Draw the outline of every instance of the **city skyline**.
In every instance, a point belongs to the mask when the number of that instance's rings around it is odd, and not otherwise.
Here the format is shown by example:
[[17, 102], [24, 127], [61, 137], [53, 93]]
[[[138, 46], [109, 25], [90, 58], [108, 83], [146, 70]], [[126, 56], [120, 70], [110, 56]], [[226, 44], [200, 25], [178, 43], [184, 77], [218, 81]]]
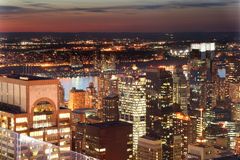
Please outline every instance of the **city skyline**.
[[135, 0], [130, 2], [125, 0], [118, 1], [108, 0], [98, 1], [94, 0], [90, 2], [85, 0], [76, 1], [76, 0], [67, 1], [63, 0], [57, 1], [32, 1], [22, 0], [20, 1], [13, 0], [9, 1], [0, 1], [0, 32], [238, 32], [240, 27], [239, 20], [240, 14], [239, 10], [240, 2], [236, 0], [225, 1], [221, 0], [205, 1], [185, 1], [181, 0], [171, 1], [166, 0], [159, 2], [155, 0], [147, 1], [137, 1]]
[[0, 155], [0, 159], [13, 160], [37, 159], [52, 160], [207, 160], [240, 160], [240, 0], [90, 0], [0, 0]]

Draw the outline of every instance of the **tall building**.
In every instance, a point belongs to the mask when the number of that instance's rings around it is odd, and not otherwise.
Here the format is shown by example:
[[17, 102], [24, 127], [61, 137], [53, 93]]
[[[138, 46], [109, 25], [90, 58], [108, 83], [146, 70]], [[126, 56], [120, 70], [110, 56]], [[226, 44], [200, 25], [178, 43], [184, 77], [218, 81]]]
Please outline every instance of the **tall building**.
[[110, 94], [110, 77], [111, 79], [110, 75], [102, 75], [102, 74], [97, 78], [98, 84], [98, 90], [97, 88], [98, 92], [97, 99], [98, 99], [97, 106], [98, 109], [101, 109], [102, 108], [102, 104], [103, 98]]
[[103, 98], [107, 96], [111, 93], [118, 94], [118, 77], [117, 79], [116, 75], [100, 75], [97, 80], [98, 80], [98, 105], [97, 105], [99, 109], [102, 108]]
[[55, 79], [50, 79], [32, 76], [9, 75], [0, 77], [0, 122], [1, 120], [0, 127], [9, 129], [15, 132], [28, 135], [39, 140], [46, 141], [53, 144], [58, 145], [62, 151], [69, 151], [71, 146], [71, 112], [68, 108], [60, 107], [59, 96], [59, 80]]
[[113, 93], [111, 93], [111, 94], [104, 98], [103, 99], [103, 120], [106, 121], [118, 121], [119, 119], [119, 108], [118, 110], [119, 99], [118, 95], [117, 95]]
[[75, 146], [75, 151], [91, 156], [100, 160], [128, 160], [132, 159], [132, 125], [128, 123], [119, 121], [116, 121], [112, 122], [107, 122], [91, 124], [78, 124], [77, 126], [76, 139], [74, 140]]
[[164, 69], [149, 69], [146, 74], [147, 80], [146, 90], [147, 98], [147, 136], [155, 137], [162, 141], [163, 145], [162, 146], [163, 153], [162, 155], [162, 159], [182, 159], [186, 153], [188, 140], [186, 139], [187, 135], [187, 130], [188, 125], [189, 117], [183, 114], [181, 108], [180, 110], [180, 105], [173, 105], [173, 80], [171, 72], [167, 71]]
[[69, 99], [68, 106], [71, 110], [73, 110], [81, 108], [87, 108], [85, 107], [86, 91], [84, 90], [77, 90], [74, 86], [70, 91], [69, 95]]
[[138, 146], [138, 150], [137, 159], [140, 160], [162, 160], [162, 141], [153, 137], [144, 136], [140, 138], [139, 137]]
[[[189, 77], [190, 87], [190, 104], [188, 110], [188, 112], [192, 120], [195, 133], [193, 133], [193, 142], [196, 141], [197, 137], [201, 136], [201, 127], [205, 128], [208, 124], [210, 124], [213, 119], [212, 114], [212, 109], [216, 103], [215, 93], [213, 80], [213, 71], [212, 64], [215, 54], [214, 56], [215, 48], [215, 44], [213, 43], [201, 43], [199, 44], [191, 44], [191, 51], [190, 58], [188, 64], [190, 73]], [[201, 109], [203, 112], [203, 126], [201, 126], [200, 121], [200, 117]]]
[[162, 118], [161, 117], [161, 110], [162, 108], [166, 108], [172, 105], [173, 103], [173, 81], [172, 76], [170, 72], [163, 69], [149, 69], [146, 74], [147, 82], [146, 88], [147, 100], [147, 133], [150, 134], [155, 134], [159, 135], [160, 131], [158, 131], [160, 127], [161, 123], [155, 123], [155, 121], [158, 122], [158, 119]]
[[188, 106], [190, 93], [189, 83], [187, 79], [183, 73], [183, 70], [181, 66], [180, 66], [176, 68], [176, 70], [173, 74], [173, 103], [176, 103], [180, 105], [184, 113], [187, 113]]
[[236, 144], [236, 137], [237, 137], [239, 133], [237, 131], [236, 126], [236, 122], [232, 121], [222, 121], [216, 122], [223, 127], [222, 128], [226, 129], [227, 131], [227, 136], [229, 139], [228, 149], [229, 148], [234, 149]]
[[138, 138], [146, 134], [146, 94], [145, 90], [146, 84], [146, 77], [140, 73], [138, 73], [138, 69], [135, 67], [132, 68], [134, 69], [129, 71], [129, 75], [125, 75], [120, 78], [118, 88], [119, 86], [119, 112], [120, 120], [123, 121], [130, 123], [134, 126], [132, 131], [133, 137], [133, 151], [134, 157], [136, 156], [137, 152]]
[[232, 107], [232, 111], [231, 109], [232, 113], [231, 116], [232, 114], [232, 120], [236, 122], [236, 121], [240, 122], [240, 103], [234, 103]]
[[86, 99], [86, 103], [85, 101], [86, 105], [86, 108], [97, 108], [97, 92], [93, 82], [89, 83], [89, 85], [86, 89], [86, 97], [87, 95]]

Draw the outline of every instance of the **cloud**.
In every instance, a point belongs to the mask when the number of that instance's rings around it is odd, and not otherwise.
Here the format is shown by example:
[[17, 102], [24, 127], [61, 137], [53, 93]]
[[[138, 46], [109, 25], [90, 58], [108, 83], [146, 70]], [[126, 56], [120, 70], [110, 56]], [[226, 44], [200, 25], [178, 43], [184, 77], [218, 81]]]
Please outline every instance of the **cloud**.
[[48, 9], [54, 9], [54, 7], [52, 7], [47, 3], [28, 3], [27, 5], [31, 7], [39, 8]]
[[210, 1], [194, 2], [190, 1], [186, 2], [180, 2], [174, 1], [164, 4], [154, 4], [136, 5], [117, 6], [100, 7], [86, 8], [71, 8], [64, 10], [67, 11], [76, 11], [95, 12], [106, 12], [113, 11], [132, 10], [151, 10], [166, 9], [170, 9], [189, 8], [199, 8], [218, 7], [227, 6], [232, 4], [239, 3], [239, 1], [237, 0], [233, 0], [225, 1], [219, 0], [221, 1]]
[[26, 11], [25, 8], [20, 7], [16, 6], [0, 6], [0, 13], [3, 14], [12, 13], [16, 13], [25, 12]]
[[226, 0], [198, 1], [188, 1], [184, 0], [186, 1], [173, 1], [162, 3], [159, 2], [154, 4], [153, 3], [149, 4], [139, 5], [124, 5], [100, 7], [94, 6], [96, 7], [88, 7], [90, 8], [84, 7], [60, 8], [56, 6], [54, 7], [47, 3], [40, 3], [28, 2], [27, 5], [29, 7], [9, 6], [0, 6], [0, 13], [4, 14], [21, 13], [29, 13], [50, 12], [72, 12], [70, 11], [77, 12], [92, 12], [97, 13], [112, 12], [117, 11], [138, 10], [149, 10], [170, 9], [175, 9], [196, 8], [203, 8], [218, 7], [222, 7], [235, 4], [240, 4], [239, 0], [230, 0], [226, 1]]

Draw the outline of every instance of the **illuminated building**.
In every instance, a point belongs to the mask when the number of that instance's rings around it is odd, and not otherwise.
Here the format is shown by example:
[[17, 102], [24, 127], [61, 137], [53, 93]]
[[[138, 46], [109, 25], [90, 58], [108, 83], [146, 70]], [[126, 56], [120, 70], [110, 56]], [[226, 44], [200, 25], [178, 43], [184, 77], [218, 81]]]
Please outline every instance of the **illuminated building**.
[[240, 58], [239, 58], [236, 56], [230, 56], [232, 57], [228, 57], [226, 61], [226, 77], [228, 82], [231, 83], [236, 83], [240, 82], [240, 76], [239, 78], [240, 72]]
[[235, 140], [239, 133], [237, 132], [236, 127], [236, 122], [230, 121], [224, 121], [220, 122], [221, 121], [217, 122], [218, 124], [222, 126], [222, 128], [226, 129], [227, 131], [227, 137], [229, 138], [229, 142], [228, 147], [232, 149], [234, 149], [236, 144], [236, 140]]
[[[233, 158], [234, 160], [238, 157], [231, 151], [233, 150], [227, 149], [230, 147], [225, 148], [227, 144], [225, 143], [228, 142], [226, 138], [221, 136], [222, 137], [217, 137], [215, 143], [211, 142], [212, 140], [211, 138], [210, 144], [204, 137], [203, 127], [201, 131], [201, 132], [201, 134], [198, 138], [196, 143], [188, 145], [188, 150], [187, 159], [194, 160], [201, 160], [212, 159], [216, 160], [227, 159], [231, 159]], [[203, 126], [203, 110], [201, 110], [201, 123], [200, 121], [201, 126]], [[210, 125], [207, 126], [211, 129], [206, 131], [208, 132], [212, 129]], [[220, 132], [218, 131], [213, 129], [214, 134], [217, 134], [214, 132]], [[226, 132], [222, 130], [220, 134], [222, 133], [226, 133]], [[204, 133], [208, 136], [209, 136], [209, 133]]]
[[190, 117], [182, 113], [180, 108], [177, 106], [173, 105], [173, 106], [166, 108], [161, 109], [162, 114], [160, 118], [161, 127], [156, 130], [163, 132], [159, 134], [163, 143], [163, 159], [169, 159], [173, 160], [178, 159], [184, 159], [187, 153], [187, 146], [189, 142], [188, 138], [190, 138], [188, 133], [191, 133], [190, 124]]
[[75, 151], [94, 157], [100, 160], [128, 160], [132, 159], [132, 125], [128, 123], [119, 121], [115, 121], [113, 122], [109, 122], [90, 124], [78, 124], [77, 127], [76, 138], [74, 142], [76, 147]]
[[90, 84], [86, 91], [81, 89], [79, 90], [74, 87], [70, 90], [69, 97], [68, 107], [72, 110], [73, 110], [81, 108], [94, 108], [96, 103], [96, 92], [94, 87], [92, 83], [90, 83]]
[[158, 139], [153, 138], [153, 137], [144, 136], [140, 138], [139, 137], [138, 144], [138, 152], [137, 159], [140, 160], [162, 160], [162, 141]]
[[216, 85], [215, 86], [216, 94], [216, 98], [219, 100], [225, 100], [226, 97], [229, 97], [229, 84], [226, 79], [227, 78], [217, 78], [216, 82], [215, 80]]
[[1, 122], [0, 127], [8, 129], [18, 133], [25, 134], [39, 140], [46, 141], [53, 144], [58, 145], [62, 151], [69, 151], [71, 146], [71, 112], [69, 109], [65, 108], [59, 106], [59, 80], [55, 79], [50, 79], [38, 77], [30, 76], [26, 76], [10, 75], [6, 77], [0, 77], [0, 84], [1, 88], [0, 97], [0, 120]]
[[229, 141], [227, 135], [227, 130], [223, 128], [219, 125], [215, 124], [212, 124], [208, 125], [204, 131], [204, 135], [206, 135], [206, 139], [210, 144], [215, 145], [222, 147], [223, 147], [227, 148], [229, 143]]
[[214, 57], [215, 44], [213, 43], [204, 43], [202, 44], [192, 44], [191, 47], [191, 53], [190, 58], [188, 63], [190, 70], [189, 80], [190, 82], [190, 104], [188, 110], [188, 112], [192, 120], [193, 124], [193, 129], [196, 133], [193, 133], [193, 142], [195, 141], [197, 137], [201, 135], [200, 122], [200, 110], [203, 109], [203, 122], [204, 122], [202, 127], [204, 128], [209, 124], [210, 124], [213, 119], [212, 109], [216, 103], [214, 84], [212, 80], [213, 76], [212, 65], [212, 60]]
[[229, 91], [230, 89], [229, 96], [231, 99], [233, 103], [240, 103], [240, 83], [230, 83], [229, 86]]
[[170, 55], [174, 57], [179, 57], [184, 58], [188, 56], [189, 54], [189, 47], [187, 48], [181, 48], [183, 49], [179, 48], [170, 49]]
[[120, 78], [118, 88], [119, 86], [119, 112], [120, 120], [123, 121], [130, 123], [134, 126], [132, 131], [133, 137], [133, 151], [134, 157], [136, 156], [137, 152], [137, 150], [138, 138], [146, 134], [146, 94], [145, 90], [146, 84], [146, 77], [138, 72], [138, 69], [135, 67], [133, 67], [133, 70], [128, 72], [131, 75], [124, 75], [124, 76]]
[[189, 100], [190, 92], [189, 83], [186, 78], [181, 68], [176, 68], [176, 70], [173, 74], [173, 103], [176, 103], [180, 105], [184, 113], [187, 113], [187, 111]]
[[[147, 82], [146, 88], [147, 100], [147, 135], [153, 137], [155, 137], [162, 140], [163, 144], [162, 149], [163, 147], [163, 159], [173, 159], [173, 140], [174, 136], [173, 131], [173, 119], [172, 110], [170, 109], [173, 104], [173, 92], [173, 81], [171, 72], [167, 71], [164, 70], [166, 69], [148, 69], [146, 74]], [[180, 156], [181, 158], [181, 154], [180, 152]]]
[[[97, 109], [91, 108], [82, 108], [74, 110], [72, 112], [72, 139], [74, 142], [75, 137], [74, 137], [76, 134], [75, 135], [76, 131], [76, 127], [78, 123], [87, 123], [89, 122], [88, 117], [91, 116], [96, 116], [97, 114]], [[75, 148], [74, 143], [72, 143], [72, 148]]]
[[110, 86], [109, 79], [108, 75], [101, 75], [97, 78], [98, 84], [98, 97], [97, 95], [98, 101], [97, 107], [98, 109], [102, 108], [102, 102], [103, 98], [109, 94], [110, 94]]
[[232, 119], [233, 121], [237, 121], [240, 122], [240, 103], [234, 103], [232, 107]]
[[116, 75], [112, 75], [110, 81], [110, 92], [113, 93], [118, 94], [118, 77]]
[[92, 84], [92, 81], [86, 89], [86, 97], [85, 101], [86, 100], [85, 102], [86, 108], [97, 108], [97, 93], [96, 88], [95, 88], [93, 83]]
[[85, 107], [86, 91], [84, 90], [77, 90], [76, 88], [72, 88], [69, 94], [69, 100], [68, 107], [72, 110], [73, 110], [81, 108], [87, 108]]
[[173, 105], [173, 80], [171, 72], [165, 70], [160, 68], [161, 69], [148, 69], [146, 74], [147, 80], [146, 88], [147, 100], [147, 136], [155, 137], [162, 141], [162, 151], [163, 149], [162, 159], [180, 159], [184, 158], [184, 154], [186, 154], [188, 141], [187, 138], [188, 130], [187, 130], [189, 123], [190, 118], [182, 113], [179, 105]]
[[215, 48], [215, 43], [192, 43], [190, 48], [192, 49], [190, 49], [191, 51], [195, 50], [199, 50], [201, 53], [201, 59], [206, 59], [207, 57], [211, 59], [213, 59], [214, 55], [214, 53], [216, 46]]
[[116, 58], [114, 54], [99, 54], [101, 55], [96, 55], [95, 58], [94, 65], [95, 69], [99, 71], [104, 72], [114, 71], [116, 68]]
[[98, 97], [100, 105], [100, 107], [102, 103], [102, 99], [107, 96], [111, 93], [118, 94], [118, 77], [115, 75], [100, 75], [98, 78]]
[[239, 155], [240, 155], [240, 137], [236, 137], [235, 153]]
[[113, 94], [108, 95], [108, 96], [103, 98], [103, 120], [106, 121], [117, 121], [119, 120], [119, 116], [118, 103], [119, 99], [118, 95], [111, 93]]

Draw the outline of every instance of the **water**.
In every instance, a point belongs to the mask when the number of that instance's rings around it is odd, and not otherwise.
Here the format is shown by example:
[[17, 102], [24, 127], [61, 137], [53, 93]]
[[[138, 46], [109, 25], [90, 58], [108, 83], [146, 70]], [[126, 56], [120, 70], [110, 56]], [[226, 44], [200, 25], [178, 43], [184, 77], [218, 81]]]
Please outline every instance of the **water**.
[[69, 98], [69, 91], [73, 88], [71, 87], [75, 87], [77, 89], [81, 89], [85, 90], [89, 85], [89, 83], [93, 82], [95, 87], [97, 87], [97, 77], [93, 77], [89, 76], [90, 77], [85, 77], [69, 78], [61, 78], [59, 79], [62, 85], [63, 85], [65, 96], [65, 100], [68, 100]]

